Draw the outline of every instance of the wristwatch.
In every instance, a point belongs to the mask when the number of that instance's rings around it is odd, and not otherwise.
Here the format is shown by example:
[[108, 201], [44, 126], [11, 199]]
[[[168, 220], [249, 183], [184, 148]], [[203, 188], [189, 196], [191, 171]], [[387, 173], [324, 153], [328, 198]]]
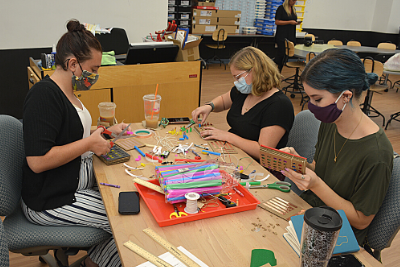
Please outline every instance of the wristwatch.
[[214, 102], [208, 102], [204, 104], [206, 105], [210, 105], [212, 108], [211, 112], [213, 112], [213, 111], [215, 107], [213, 103]]

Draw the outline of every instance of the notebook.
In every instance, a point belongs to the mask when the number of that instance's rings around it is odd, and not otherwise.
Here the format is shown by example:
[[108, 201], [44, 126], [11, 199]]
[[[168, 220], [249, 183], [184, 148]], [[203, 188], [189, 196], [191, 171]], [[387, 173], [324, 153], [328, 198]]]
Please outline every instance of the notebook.
[[[343, 210], [337, 210], [342, 219], [342, 227], [339, 233], [339, 235], [333, 254], [356, 252], [360, 249], [357, 241], [353, 231], [349, 222]], [[288, 226], [285, 229], [289, 232], [282, 234], [285, 239], [297, 254], [300, 258], [300, 246], [302, 230], [304, 219], [304, 214], [300, 215], [292, 216]]]

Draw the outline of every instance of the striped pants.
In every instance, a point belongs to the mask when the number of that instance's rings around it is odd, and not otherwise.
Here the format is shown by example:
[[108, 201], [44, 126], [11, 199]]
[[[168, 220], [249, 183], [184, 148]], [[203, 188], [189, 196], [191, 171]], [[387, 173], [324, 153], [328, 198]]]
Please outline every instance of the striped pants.
[[[26, 217], [30, 222], [41, 225], [62, 226], [66, 226], [75, 225], [92, 227], [102, 229], [107, 232], [112, 233], [110, 227], [102, 199], [96, 185], [93, 171], [92, 158], [91, 156], [81, 160], [81, 164], [79, 184], [75, 196], [76, 201], [70, 205], [65, 205], [55, 209], [38, 212], [30, 209], [22, 201], [22, 208]], [[120, 260], [116, 246], [113, 237], [90, 248], [88, 252], [89, 257], [97, 264], [101, 267], [117, 267], [122, 266]]]

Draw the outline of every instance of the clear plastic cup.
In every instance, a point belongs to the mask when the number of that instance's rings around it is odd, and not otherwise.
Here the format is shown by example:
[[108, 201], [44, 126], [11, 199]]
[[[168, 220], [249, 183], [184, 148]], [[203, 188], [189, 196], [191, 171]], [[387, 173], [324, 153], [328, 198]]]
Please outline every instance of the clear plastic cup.
[[100, 102], [98, 106], [100, 114], [100, 123], [105, 124], [109, 124], [109, 126], [110, 126], [114, 125], [115, 117], [115, 112], [116, 104], [112, 102]]
[[146, 128], [152, 128], [154, 129], [158, 127], [159, 118], [160, 110], [160, 106], [161, 96], [159, 95], [155, 96], [154, 94], [148, 94], [143, 97], [144, 103], [144, 109], [146, 124]]

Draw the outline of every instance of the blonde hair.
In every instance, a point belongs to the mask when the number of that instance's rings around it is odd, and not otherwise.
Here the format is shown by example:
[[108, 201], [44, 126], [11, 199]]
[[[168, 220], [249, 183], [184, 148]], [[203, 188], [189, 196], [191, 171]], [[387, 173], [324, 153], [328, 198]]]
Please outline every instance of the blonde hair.
[[276, 65], [265, 53], [258, 49], [251, 46], [249, 46], [240, 50], [234, 54], [230, 61], [229, 65], [232, 66], [238, 70], [248, 71], [252, 70], [252, 94], [256, 96], [260, 96], [261, 94], [270, 90], [274, 88], [279, 88], [280, 86], [281, 75]]
[[[285, 0], [283, 4], [283, 6], [285, 10], [289, 17], [293, 16], [292, 15], [291, 8], [290, 10], [289, 1], [291, 0]], [[293, 10], [293, 14], [297, 16], [296, 11], [294, 5], [292, 8]]]

